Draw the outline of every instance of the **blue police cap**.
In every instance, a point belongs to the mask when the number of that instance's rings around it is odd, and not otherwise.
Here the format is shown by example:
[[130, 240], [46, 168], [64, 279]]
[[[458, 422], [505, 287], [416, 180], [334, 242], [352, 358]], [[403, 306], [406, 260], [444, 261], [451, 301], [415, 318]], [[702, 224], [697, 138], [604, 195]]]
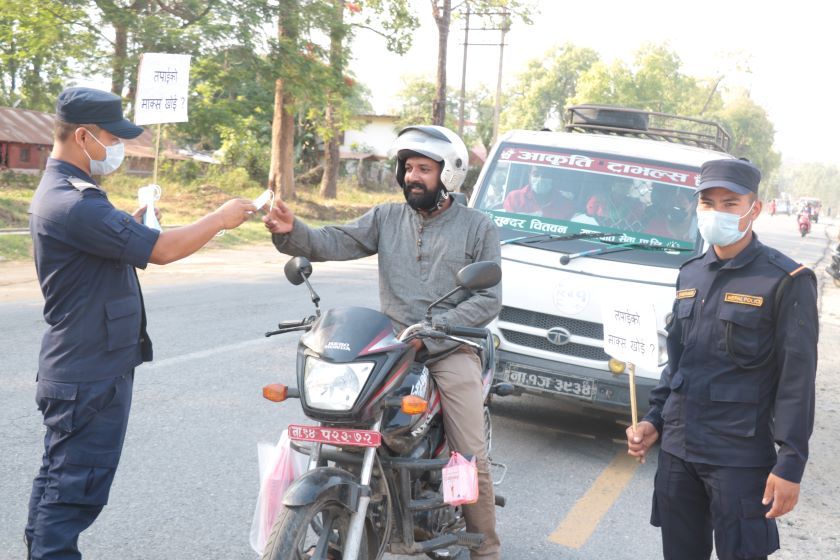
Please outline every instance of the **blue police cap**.
[[85, 87], [70, 87], [61, 92], [58, 97], [56, 107], [56, 115], [59, 120], [69, 123], [86, 124], [96, 124], [119, 138], [130, 139], [135, 138], [143, 132], [142, 128], [133, 124], [123, 117], [121, 98], [109, 92]]
[[714, 187], [721, 187], [742, 195], [753, 193], [757, 193], [761, 177], [761, 172], [754, 164], [742, 159], [719, 159], [705, 162], [701, 167], [700, 179], [697, 192]]

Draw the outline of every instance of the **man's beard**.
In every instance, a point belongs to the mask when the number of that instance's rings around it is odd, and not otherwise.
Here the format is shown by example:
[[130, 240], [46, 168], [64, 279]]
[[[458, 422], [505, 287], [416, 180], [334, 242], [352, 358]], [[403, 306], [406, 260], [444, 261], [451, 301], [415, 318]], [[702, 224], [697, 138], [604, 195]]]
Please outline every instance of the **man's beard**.
[[[416, 210], [431, 211], [436, 207], [439, 201], [439, 196], [443, 187], [439, 186], [437, 190], [432, 191], [423, 183], [416, 182], [414, 183], [406, 183], [403, 190], [407, 202], [409, 206]], [[411, 189], [422, 189], [423, 193], [413, 193]]]

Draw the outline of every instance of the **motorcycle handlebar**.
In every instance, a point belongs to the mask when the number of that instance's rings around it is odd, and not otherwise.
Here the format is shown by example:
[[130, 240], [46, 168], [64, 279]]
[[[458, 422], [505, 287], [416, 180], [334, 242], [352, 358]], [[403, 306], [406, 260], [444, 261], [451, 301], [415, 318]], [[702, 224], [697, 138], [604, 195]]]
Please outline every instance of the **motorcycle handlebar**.
[[489, 334], [489, 330], [486, 328], [480, 328], [457, 326], [451, 326], [447, 325], [441, 327], [441, 330], [448, 335], [455, 336], [475, 338], [486, 338]]
[[315, 317], [309, 317], [298, 321], [285, 321], [278, 324], [278, 329], [273, 331], [266, 332], [265, 337], [275, 336], [274, 335], [303, 330], [308, 330], [314, 321]]

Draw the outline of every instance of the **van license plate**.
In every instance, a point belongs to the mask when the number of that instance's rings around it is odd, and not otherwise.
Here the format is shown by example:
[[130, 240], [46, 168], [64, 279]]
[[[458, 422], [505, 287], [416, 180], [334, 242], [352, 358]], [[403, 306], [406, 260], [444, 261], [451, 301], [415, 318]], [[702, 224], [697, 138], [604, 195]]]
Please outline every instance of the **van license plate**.
[[289, 438], [295, 441], [315, 442], [338, 446], [377, 447], [381, 446], [381, 432], [369, 430], [334, 428], [321, 426], [293, 425], [288, 425], [288, 432]]
[[507, 373], [508, 381], [514, 384], [547, 392], [568, 395], [587, 400], [593, 400], [596, 393], [596, 385], [593, 380], [564, 375], [542, 370], [527, 369], [529, 370], [510, 369]]

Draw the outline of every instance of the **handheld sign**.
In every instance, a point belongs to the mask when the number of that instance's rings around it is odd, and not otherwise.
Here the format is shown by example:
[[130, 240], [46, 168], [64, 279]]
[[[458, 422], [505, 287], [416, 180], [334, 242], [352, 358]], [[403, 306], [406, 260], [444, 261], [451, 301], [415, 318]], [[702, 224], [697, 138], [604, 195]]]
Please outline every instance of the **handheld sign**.
[[604, 349], [607, 354], [616, 359], [626, 362], [628, 366], [632, 422], [634, 431], [637, 423], [637, 407], [635, 391], [635, 366], [639, 365], [654, 370], [658, 368], [659, 347], [654, 305], [645, 302], [640, 297], [625, 293], [622, 297], [606, 298], [602, 304], [602, 317], [604, 333]]
[[189, 85], [190, 55], [158, 53], [143, 53], [141, 57], [138, 73], [137, 91], [135, 101], [135, 124], [139, 125], [184, 122], [188, 121], [188, 93]]

